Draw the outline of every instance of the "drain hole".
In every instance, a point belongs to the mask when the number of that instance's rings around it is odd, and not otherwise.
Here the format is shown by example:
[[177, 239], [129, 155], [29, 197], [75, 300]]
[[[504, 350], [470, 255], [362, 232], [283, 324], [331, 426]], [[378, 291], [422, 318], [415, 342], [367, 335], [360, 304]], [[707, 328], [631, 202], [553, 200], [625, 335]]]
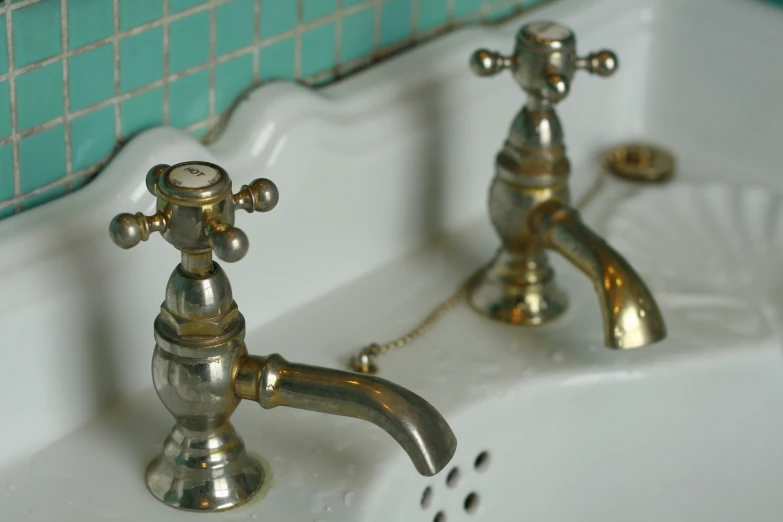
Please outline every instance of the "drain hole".
[[479, 497], [477, 493], [471, 492], [465, 499], [464, 503], [464, 507], [465, 511], [472, 514], [478, 509], [479, 501]]
[[446, 516], [444, 512], [440, 510], [435, 516], [433, 520], [433, 522], [446, 522]]
[[490, 462], [490, 457], [488, 451], [482, 451], [476, 458], [474, 462], [474, 468], [478, 471], [482, 472], [486, 470], [489, 466]]
[[420, 502], [422, 509], [426, 509], [431, 505], [432, 499], [432, 490], [429, 486], [424, 489]]
[[455, 468], [450, 471], [446, 479], [446, 483], [449, 488], [453, 488], [457, 486], [460, 478], [460, 473], [459, 469], [455, 467]]

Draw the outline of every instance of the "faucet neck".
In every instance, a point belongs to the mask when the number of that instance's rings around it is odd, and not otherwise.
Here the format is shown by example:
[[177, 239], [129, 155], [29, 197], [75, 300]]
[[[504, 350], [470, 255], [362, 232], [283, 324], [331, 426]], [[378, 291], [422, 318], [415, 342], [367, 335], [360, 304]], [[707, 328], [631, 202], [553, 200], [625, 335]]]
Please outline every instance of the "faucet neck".
[[511, 125], [508, 137], [496, 157], [496, 173], [499, 178], [519, 186], [549, 190], [555, 187], [565, 187], [570, 173], [570, 166], [563, 139], [563, 129], [553, 104], [542, 99], [531, 96], [529, 102], [518, 112]]

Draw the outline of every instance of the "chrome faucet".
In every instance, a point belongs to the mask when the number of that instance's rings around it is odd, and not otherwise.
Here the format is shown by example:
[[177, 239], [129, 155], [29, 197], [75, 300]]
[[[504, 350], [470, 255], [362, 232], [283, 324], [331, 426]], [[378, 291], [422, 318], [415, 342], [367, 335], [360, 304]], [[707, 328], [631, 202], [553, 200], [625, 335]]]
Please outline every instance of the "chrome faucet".
[[557, 286], [545, 250], [550, 249], [559, 252], [592, 280], [597, 291], [603, 316], [605, 344], [611, 348], [627, 349], [641, 347], [663, 339], [666, 335], [664, 320], [652, 295], [644, 282], [623, 257], [584, 224], [576, 210], [570, 207], [568, 181], [570, 166], [565, 150], [562, 127], [554, 106], [567, 96], [576, 70], [581, 69], [606, 78], [616, 70], [618, 62], [614, 52], [603, 50], [581, 58], [576, 55], [575, 34], [568, 28], [552, 22], [535, 22], [524, 25], [517, 33], [514, 54], [508, 57], [482, 48], [472, 55], [471, 68], [478, 76], [492, 76], [507, 68], [528, 96], [527, 102], [514, 119], [508, 137], [495, 159], [496, 171], [489, 195], [489, 209], [492, 222], [501, 239], [501, 246], [495, 258], [473, 281], [468, 290], [469, 301], [474, 309], [494, 319], [514, 324], [534, 326], [553, 320], [563, 313], [567, 306], [566, 296]]
[[245, 321], [233, 298], [231, 286], [221, 266], [212, 260], [212, 252], [227, 263], [240, 260], [248, 250], [248, 237], [234, 225], [235, 209], [262, 213], [274, 208], [279, 198], [276, 186], [268, 179], [257, 179], [234, 195], [230, 178], [223, 168], [207, 162], [188, 162], [170, 166], [160, 164], [149, 171], [145, 180], [150, 193], [157, 197], [157, 212], [152, 216], [120, 214], [110, 223], [110, 235], [115, 244], [126, 249], [148, 239], [151, 232], [158, 232], [181, 252], [181, 262], [173, 271], [166, 287], [165, 298], [154, 324], [155, 347], [152, 366], [153, 383], [161, 400], [177, 421], [164, 444], [162, 453], [148, 466], [146, 477], [147, 488], [158, 500], [172, 507], [203, 512], [223, 510], [241, 505], [260, 489], [266, 476], [261, 463], [246, 453], [243, 441], [228, 420], [242, 399], [256, 401], [265, 409], [284, 406], [358, 418], [375, 424], [390, 434], [404, 449], [421, 475], [435, 475], [449, 462], [456, 449], [456, 437], [442, 416], [425, 400], [406, 389], [382, 379], [354, 373], [288, 362], [279, 355], [259, 356], [248, 354], [245, 343]]

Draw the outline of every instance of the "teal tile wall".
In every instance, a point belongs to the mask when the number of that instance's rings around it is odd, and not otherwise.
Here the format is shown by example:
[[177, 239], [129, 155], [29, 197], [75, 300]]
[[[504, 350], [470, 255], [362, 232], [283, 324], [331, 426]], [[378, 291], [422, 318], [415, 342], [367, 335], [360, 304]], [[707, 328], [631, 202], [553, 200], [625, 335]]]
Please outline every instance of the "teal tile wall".
[[5, 0], [0, 7], [0, 219], [79, 189], [97, 173], [117, 147], [142, 130], [161, 125], [179, 126], [198, 139], [210, 140], [212, 130], [236, 97], [251, 86], [272, 79], [299, 80], [312, 85], [322, 85], [440, 33], [470, 23], [494, 20], [514, 14], [543, 0]]

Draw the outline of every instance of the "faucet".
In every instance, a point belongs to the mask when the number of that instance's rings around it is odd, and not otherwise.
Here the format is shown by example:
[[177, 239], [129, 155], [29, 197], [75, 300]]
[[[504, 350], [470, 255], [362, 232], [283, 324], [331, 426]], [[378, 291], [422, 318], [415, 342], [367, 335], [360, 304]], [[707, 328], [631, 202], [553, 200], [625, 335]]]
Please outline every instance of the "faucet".
[[375, 424], [391, 435], [403, 447], [421, 475], [432, 476], [444, 468], [456, 450], [456, 439], [449, 425], [435, 408], [413, 392], [382, 378], [289, 362], [277, 354], [265, 356], [249, 355], [245, 343], [245, 320], [234, 299], [229, 279], [219, 264], [212, 260], [213, 253], [226, 263], [243, 259], [249, 244], [246, 234], [234, 225], [235, 211], [266, 212], [276, 207], [279, 192], [272, 181], [259, 178], [232, 195], [232, 183], [225, 169], [211, 163], [196, 161], [171, 165], [156, 165], [146, 175], [147, 190], [157, 198], [156, 214], [118, 214], [108, 228], [115, 244], [126, 250], [149, 238], [156, 231], [181, 252], [181, 261], [168, 280], [165, 297], [154, 323], [155, 346], [152, 363], [152, 377], [157, 394], [176, 422], [160, 453], [146, 469], [146, 485], [159, 501], [176, 508], [204, 512], [227, 510], [247, 502], [262, 487], [266, 474], [260, 461], [247, 454], [243, 441], [228, 420], [242, 399], [254, 401], [266, 409], [283, 406], [358, 418]]
[[502, 242], [495, 257], [470, 284], [467, 297], [473, 309], [491, 318], [516, 325], [537, 326], [559, 317], [567, 308], [567, 297], [557, 284], [546, 254], [547, 249], [560, 253], [593, 281], [602, 311], [606, 347], [618, 349], [631, 349], [657, 342], [666, 336], [665, 324], [657, 303], [642, 279], [625, 259], [582, 221], [577, 210], [571, 207], [568, 183], [570, 164], [566, 154], [562, 127], [554, 106], [567, 96], [576, 70], [581, 69], [603, 77], [611, 76], [619, 62], [614, 52], [602, 50], [583, 57], [577, 57], [575, 35], [571, 29], [555, 23], [542, 21], [525, 24], [517, 33], [514, 53], [510, 57], [481, 48], [471, 56], [470, 67], [478, 76], [492, 76], [508, 68], [529, 98], [513, 121], [508, 137], [496, 157], [494, 178], [489, 192], [489, 210], [492, 223]]

